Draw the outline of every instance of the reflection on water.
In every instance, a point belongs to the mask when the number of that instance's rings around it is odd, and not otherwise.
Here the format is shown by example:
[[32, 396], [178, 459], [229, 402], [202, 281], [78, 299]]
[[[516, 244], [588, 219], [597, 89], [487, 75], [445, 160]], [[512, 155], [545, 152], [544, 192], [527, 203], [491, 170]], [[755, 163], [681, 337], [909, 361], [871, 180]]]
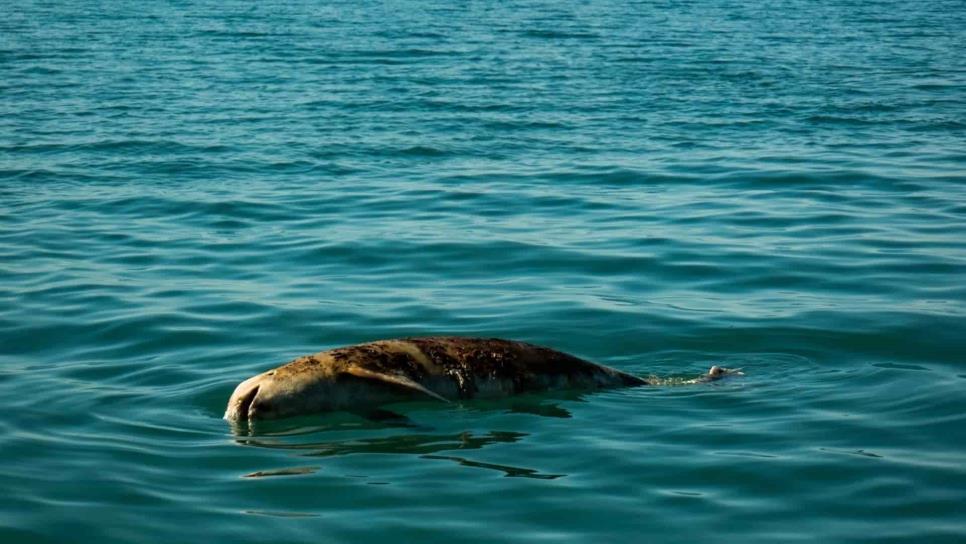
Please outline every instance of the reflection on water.
[[551, 480], [565, 476], [564, 474], [542, 474], [535, 470], [504, 465], [474, 461], [460, 457], [452, 456], [430, 455], [424, 455], [423, 458], [428, 459], [438, 459], [451, 460], [465, 466], [495, 470], [504, 472], [507, 477], [520, 477]]
[[[392, 428], [408, 428], [426, 431], [432, 430], [402, 414], [387, 410], [381, 409], [364, 415], [345, 412], [336, 412], [295, 417], [278, 420], [266, 420], [250, 421], [242, 420], [229, 422], [231, 433], [237, 437], [250, 436], [293, 436], [333, 431], [351, 431]], [[586, 392], [574, 391], [559, 391], [542, 394], [531, 394], [508, 398], [473, 400], [458, 404], [460, 410], [487, 412], [500, 412], [532, 415], [556, 418], [572, 418], [571, 413], [554, 401], [583, 401]], [[404, 405], [408, 409], [428, 408], [435, 410], [440, 409], [439, 405], [411, 402]]]
[[517, 413], [537, 415], [546, 417], [565, 418], [573, 417], [569, 411], [555, 404], [539, 404], [519, 403], [513, 405], [508, 409], [512, 413]]
[[319, 467], [311, 466], [309, 467], [295, 467], [272, 470], [258, 471], [247, 474], [242, 477], [246, 478], [258, 478], [276, 476], [284, 476], [310, 474], [317, 471]]
[[[310, 418], [300, 418], [293, 422], [266, 422], [267, 426], [256, 422], [233, 425], [232, 429], [235, 434], [235, 442], [241, 445], [262, 448], [298, 451], [300, 456], [317, 457], [331, 457], [361, 454], [380, 454], [413, 455], [424, 459], [453, 461], [462, 466], [500, 471], [509, 477], [529, 478], [551, 480], [565, 476], [564, 474], [546, 474], [532, 468], [490, 463], [439, 453], [456, 450], [477, 450], [492, 444], [507, 444], [521, 441], [528, 434], [514, 431], [492, 431], [482, 434], [466, 431], [458, 433], [434, 433], [423, 427], [409, 427], [413, 431], [378, 437], [354, 437], [325, 440], [314, 439], [323, 434], [342, 436], [397, 428], [391, 425], [379, 425], [363, 420], [346, 420], [344, 414], [328, 414], [314, 425], [306, 425], [304, 420]], [[570, 412], [558, 405], [527, 402], [514, 402], [500, 405], [508, 413], [522, 413], [558, 418], [570, 418]], [[318, 465], [257, 471], [245, 474], [243, 478], [261, 478], [273, 476], [293, 476], [311, 474], [319, 470]], [[499, 403], [486, 406], [473, 406], [475, 410], [495, 408]]]
[[[517, 442], [527, 436], [527, 433], [507, 431], [491, 431], [485, 434], [475, 434], [469, 431], [458, 433], [403, 433], [389, 436], [302, 442], [296, 441], [291, 436], [236, 436], [236, 442], [241, 445], [263, 448], [299, 451], [302, 456], [323, 457], [343, 456], [357, 454], [391, 454], [414, 455], [424, 459], [453, 461], [463, 466], [501, 471], [507, 476], [541, 479], [554, 479], [564, 476], [563, 474], [544, 474], [536, 469], [482, 462], [456, 456], [436, 455], [440, 452], [479, 449], [491, 444]], [[310, 466], [258, 471], [246, 474], [245, 478], [255, 478], [312, 474], [320, 467]], [[344, 423], [316, 427], [316, 432], [348, 429]], [[550, 410], [550, 414], [556, 414], [558, 410], [567, 413], [562, 409]], [[552, 415], [550, 417], [570, 417], [568, 412], [566, 416]], [[296, 436], [305, 436], [303, 432]]]

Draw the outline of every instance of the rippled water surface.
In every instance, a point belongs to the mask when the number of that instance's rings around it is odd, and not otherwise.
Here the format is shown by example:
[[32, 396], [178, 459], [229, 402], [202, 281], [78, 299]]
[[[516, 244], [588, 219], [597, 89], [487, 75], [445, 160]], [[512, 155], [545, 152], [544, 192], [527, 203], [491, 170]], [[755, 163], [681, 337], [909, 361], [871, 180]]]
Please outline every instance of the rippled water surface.
[[[0, 542], [704, 542], [964, 542], [966, 536], [966, 11], [961, 2], [836, 1], [428, 2], [7, 2], [0, 25]], [[420, 404], [399, 407], [415, 426], [378, 424], [344, 414], [289, 420], [243, 432], [221, 420], [228, 395], [240, 380], [302, 354], [366, 340], [421, 334], [496, 335], [543, 344], [641, 375], [686, 378], [717, 364], [744, 368], [746, 376], [716, 383], [574, 393], [444, 407]]]

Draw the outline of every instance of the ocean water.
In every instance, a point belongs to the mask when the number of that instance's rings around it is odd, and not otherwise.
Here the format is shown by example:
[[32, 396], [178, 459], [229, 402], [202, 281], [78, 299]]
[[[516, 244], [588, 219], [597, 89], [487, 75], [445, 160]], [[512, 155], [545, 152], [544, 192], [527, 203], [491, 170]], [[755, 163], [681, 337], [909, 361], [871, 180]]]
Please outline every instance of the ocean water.
[[[960, 1], [534, 1], [48, 2], [3, 2], [0, 39], [0, 542], [79, 542], [965, 542], [966, 533], [966, 10]], [[300, 355], [356, 342], [424, 333], [500, 336], [542, 344], [641, 375], [684, 379], [717, 364], [743, 368], [746, 376], [714, 383], [574, 393], [444, 407], [421, 404], [398, 407], [416, 426], [381, 425], [343, 414], [293, 419], [240, 433], [220, 418], [237, 382]]]

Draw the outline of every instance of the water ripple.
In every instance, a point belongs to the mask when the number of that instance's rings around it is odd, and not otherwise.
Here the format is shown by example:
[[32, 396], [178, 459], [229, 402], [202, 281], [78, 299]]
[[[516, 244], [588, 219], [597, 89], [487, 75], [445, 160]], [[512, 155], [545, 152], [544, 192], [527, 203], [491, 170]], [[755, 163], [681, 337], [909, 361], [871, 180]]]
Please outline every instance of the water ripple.
[[[275, 540], [467, 542], [627, 541], [646, 535], [661, 542], [733, 541], [962, 541], [963, 468], [966, 232], [964, 10], [954, 1], [920, 4], [784, 0], [767, 8], [709, 0], [642, 5], [599, 0], [581, 4], [515, 0], [503, 3], [201, 2], [176, 6], [118, 1], [97, 9], [74, 2], [20, 2], [0, 20], [0, 404], [1, 542], [184, 540], [185, 526], [207, 541], [259, 541], [269, 531]], [[445, 333], [511, 337], [548, 345], [660, 381], [661, 387], [439, 407], [404, 405], [410, 426], [385, 426], [343, 413], [233, 429], [221, 419], [226, 399], [240, 379], [308, 352], [385, 337]], [[714, 364], [745, 368], [744, 378], [711, 384], [681, 385]]]

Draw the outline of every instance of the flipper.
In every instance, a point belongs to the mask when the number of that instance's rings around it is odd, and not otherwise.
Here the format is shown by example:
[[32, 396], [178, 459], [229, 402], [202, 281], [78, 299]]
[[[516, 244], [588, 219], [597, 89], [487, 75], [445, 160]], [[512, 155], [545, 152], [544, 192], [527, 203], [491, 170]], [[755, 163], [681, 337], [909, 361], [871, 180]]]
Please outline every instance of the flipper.
[[683, 384], [690, 384], [705, 383], [719, 380], [726, 377], [733, 376], [743, 376], [744, 372], [740, 369], [734, 369], [726, 368], [715, 365], [711, 367], [707, 373], [696, 378], [684, 381]]
[[405, 376], [397, 374], [382, 373], [369, 370], [356, 365], [353, 365], [346, 368], [346, 373], [358, 378], [374, 380], [387, 384], [400, 387], [426, 395], [449, 404], [449, 400], [436, 393], [431, 391], [422, 385]]
[[745, 375], [741, 369], [735, 369], [725, 368], [715, 365], [713, 365], [704, 377], [707, 381], [713, 381], [721, 379], [725, 377], [736, 375], [741, 376]]

